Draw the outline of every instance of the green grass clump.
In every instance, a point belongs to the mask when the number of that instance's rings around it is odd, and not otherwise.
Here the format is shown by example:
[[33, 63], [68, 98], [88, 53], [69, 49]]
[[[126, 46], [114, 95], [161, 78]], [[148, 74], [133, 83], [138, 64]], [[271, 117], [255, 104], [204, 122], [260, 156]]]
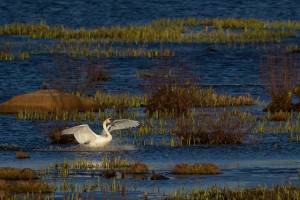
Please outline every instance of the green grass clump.
[[139, 95], [134, 95], [127, 93], [112, 94], [108, 93], [100, 92], [98, 90], [94, 96], [94, 100], [105, 108], [113, 108], [118, 111], [123, 111], [127, 109], [135, 107], [135, 108], [139, 108], [140, 107], [142, 102], [144, 102], [144, 97], [143, 97]]
[[5, 168], [0, 168], [0, 179], [11, 180], [32, 180], [37, 179], [39, 178], [35, 172], [34, 170], [27, 168], [22, 169], [7, 167], [3, 167]]
[[215, 165], [210, 163], [197, 163], [193, 164], [179, 164], [175, 165], [173, 169], [172, 168], [172, 173], [175, 174], [218, 174], [222, 173], [219, 168]]
[[[144, 25], [134, 25], [122, 27], [121, 26], [99, 27], [92, 29], [86, 29], [82, 27], [78, 29], [73, 29], [62, 26], [49, 26], [44, 22], [29, 24], [14, 23], [5, 25], [0, 28], [0, 34], [17, 35], [27, 35], [32, 38], [51, 38], [74, 39], [95, 39], [107, 42], [135, 43], [144, 42], [142, 43], [171, 42], [183, 43], [204, 42], [214, 43], [219, 42], [234, 43], [241, 42], [245, 43], [250, 42], [271, 42], [278, 41], [282, 38], [291, 37], [296, 37], [295, 30], [300, 29], [300, 23], [296, 21], [282, 21], [266, 22], [256, 19], [247, 19], [227, 18], [221, 19], [217, 18], [211, 19], [205, 19], [190, 18], [186, 19], [176, 19], [172, 20], [168, 19], [160, 19]], [[199, 31], [193, 31], [188, 28], [188, 26], [211, 26], [212, 28]], [[245, 29], [240, 32], [232, 31], [229, 29]]]

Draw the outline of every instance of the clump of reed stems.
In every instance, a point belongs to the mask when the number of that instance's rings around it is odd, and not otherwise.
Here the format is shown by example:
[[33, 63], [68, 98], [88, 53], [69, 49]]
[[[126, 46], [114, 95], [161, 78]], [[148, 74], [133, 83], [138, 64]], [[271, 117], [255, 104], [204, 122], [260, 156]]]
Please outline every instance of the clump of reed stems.
[[113, 157], [111, 158], [107, 156], [103, 156], [102, 159], [102, 165], [101, 165], [103, 169], [121, 169], [125, 167], [130, 167], [130, 162], [126, 159], [124, 159], [119, 156]]
[[67, 92], [75, 94], [78, 93], [84, 95], [91, 95], [95, 93], [95, 91], [100, 89], [99, 86], [100, 83], [109, 79], [110, 75], [106, 70], [107, 67], [104, 61], [100, 59], [75, 59], [67, 55], [57, 55], [53, 55], [54, 60], [59, 70], [53, 71], [53, 66], [42, 66], [42, 70], [43, 69], [48, 80], [49, 86], [52, 89], [56, 89], [60, 91]]
[[130, 162], [125, 159], [123, 159], [119, 156], [110, 158], [107, 156], [103, 156], [102, 161], [102, 169], [103, 169], [101, 174], [99, 175], [105, 177], [108, 179], [112, 177], [115, 177], [118, 170], [123, 171], [124, 168], [128, 168], [130, 166]]
[[194, 164], [176, 164], [173, 168], [171, 172], [171, 173], [176, 174], [218, 174], [222, 173], [220, 169], [215, 165], [211, 163], [196, 163]]
[[292, 94], [296, 92], [295, 88], [298, 88], [298, 74], [297, 59], [297, 55], [293, 53], [287, 52], [286, 48], [281, 48], [277, 49], [271, 48], [267, 50], [265, 59], [261, 58], [261, 65], [262, 73], [267, 90], [271, 97], [271, 101], [264, 110], [273, 112], [282, 110], [283, 111], [290, 111], [296, 109], [292, 101]]
[[9, 167], [3, 167], [5, 168], [0, 168], [0, 179], [11, 180], [32, 180], [37, 179], [39, 178], [35, 172], [35, 171], [29, 168], [25, 168], [21, 169]]
[[164, 59], [160, 59], [159, 63], [154, 63], [150, 78], [146, 80], [145, 86], [148, 91], [146, 102], [146, 107], [149, 114], [152, 115], [157, 112], [163, 115], [167, 115], [171, 113], [176, 116], [186, 115], [187, 114], [192, 102], [189, 93], [187, 92], [191, 85], [194, 78], [189, 70], [188, 63], [185, 63], [178, 58], [178, 60], [173, 61], [169, 58]]
[[31, 158], [31, 154], [30, 156], [28, 153], [20, 151], [16, 152], [16, 158], [19, 159], [24, 159]]
[[232, 97], [228, 95], [217, 95], [215, 91], [211, 88], [204, 90], [199, 90], [201, 89], [193, 85], [197, 79], [189, 68], [188, 61], [184, 62], [188, 58], [183, 58], [179, 61], [174, 60], [170, 60], [170, 58], [160, 60], [158, 63], [155, 63], [152, 70], [147, 79], [145, 79], [145, 87], [147, 91], [146, 102], [147, 114], [154, 117], [158, 112], [158, 116], [177, 116], [188, 115], [190, 107], [204, 107], [208, 106], [212, 107], [223, 106], [229, 106], [252, 105], [254, 104], [253, 98], [249, 94], [237, 97]]
[[5, 52], [7, 51], [0, 50], [0, 60], [14, 60], [15, 58], [16, 57], [9, 52]]
[[212, 145], [221, 144], [241, 144], [247, 133], [250, 133], [254, 126], [252, 122], [245, 119], [245, 116], [239, 115], [239, 113], [231, 112], [225, 109], [221, 111], [215, 116], [213, 115], [207, 115], [203, 117], [198, 119], [194, 119], [190, 117], [186, 117], [178, 118], [176, 122], [176, 126], [172, 133], [177, 136], [181, 144], [185, 145], [198, 144], [214, 144]]

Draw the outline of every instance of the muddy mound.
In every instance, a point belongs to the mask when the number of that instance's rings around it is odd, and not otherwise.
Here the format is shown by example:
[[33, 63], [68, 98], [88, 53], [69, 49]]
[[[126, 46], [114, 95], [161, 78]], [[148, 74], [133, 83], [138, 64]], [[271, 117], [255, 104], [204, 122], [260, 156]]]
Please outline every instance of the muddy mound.
[[72, 110], [82, 111], [94, 109], [99, 109], [95, 101], [89, 100], [84, 100], [77, 96], [68, 93], [64, 93], [57, 90], [39, 90], [41, 91], [36, 91], [28, 94], [20, 95], [14, 97], [8, 101], [0, 104], [0, 113], [16, 113], [21, 110], [37, 110], [48, 111], [50, 112], [56, 109], [67, 111], [74, 111]]

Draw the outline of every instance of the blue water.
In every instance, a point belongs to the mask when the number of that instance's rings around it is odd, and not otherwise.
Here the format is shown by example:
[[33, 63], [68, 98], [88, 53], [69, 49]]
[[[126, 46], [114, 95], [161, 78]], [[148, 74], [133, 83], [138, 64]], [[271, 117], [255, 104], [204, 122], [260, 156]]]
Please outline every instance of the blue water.
[[[258, 136], [259, 140], [258, 145], [246, 142], [241, 145], [233, 146], [197, 146], [172, 148], [159, 146], [136, 146], [131, 144], [131, 137], [126, 138], [128, 143], [118, 146], [112, 146], [104, 151], [96, 152], [80, 152], [67, 145], [52, 145], [46, 133], [47, 121], [29, 121], [17, 120], [14, 115], [0, 115], [0, 166], [31, 167], [38, 170], [55, 162], [61, 162], [65, 158], [70, 160], [77, 159], [84, 159], [100, 161], [105, 154], [127, 156], [130, 160], [146, 162], [150, 169], [166, 174], [171, 180], [153, 182], [149, 180], [142, 182], [131, 179], [125, 183], [132, 187], [137, 187], [137, 193], [128, 193], [128, 195], [142, 195], [147, 190], [155, 196], [157, 188], [166, 193], [177, 189], [183, 186], [190, 188], [201, 186], [210, 186], [216, 183], [223, 186], [255, 186], [259, 184], [275, 185], [290, 182], [296, 185], [300, 184], [297, 171], [300, 166], [300, 142], [289, 142], [289, 134]], [[62, 25], [76, 28], [81, 27], [94, 28], [100, 26], [144, 24], [159, 18], [214, 17], [256, 18], [266, 20], [300, 20], [300, 4], [298, 0], [275, 1], [271, 0], [261, 1], [256, 0], [252, 1], [198, 1], [194, 0], [142, 1], [138, 0], [124, 1], [62, 0], [58, 1], [42, 0], [32, 1], [26, 0], [0, 1], [0, 25], [15, 22], [23, 23], [44, 21], [50, 25]], [[186, 55], [189, 60], [189, 73], [193, 74], [198, 78], [195, 84], [204, 88], [212, 86], [219, 93], [227, 93], [231, 95], [237, 95], [249, 93], [255, 98], [268, 102], [270, 99], [265, 89], [260, 70], [261, 44], [246, 44], [244, 48], [226, 48], [226, 45], [219, 45], [218, 51], [209, 51], [213, 44], [172, 44], [176, 55]], [[46, 54], [31, 55], [28, 60], [20, 61], [0, 61], [0, 104], [16, 95], [41, 89], [43, 80], [49, 81], [53, 78], [58, 78], [55, 74], [59, 68], [59, 58]], [[155, 61], [144, 58], [109, 58], [104, 61], [106, 72], [112, 75], [108, 81], [101, 84], [101, 89], [106, 92], [120, 92], [127, 91], [134, 94], [145, 93], [143, 88], [144, 80], [135, 76], [139, 70], [149, 70]], [[173, 165], [184, 162], [188, 163], [201, 162], [211, 162], [219, 165], [224, 174], [211, 176], [175, 176], [170, 173], [170, 169]], [[7, 40], [15, 42], [16, 47], [20, 48], [27, 43], [28, 38], [24, 36], [0, 36], [1, 49]], [[25, 160], [15, 160], [14, 155], [20, 148], [30, 153], [33, 158]], [[42, 43], [47, 44], [54, 41], [40, 39], [30, 41], [32, 46]], [[256, 106], [247, 108], [258, 114], [264, 106]], [[298, 32], [296, 38], [292, 39], [291, 43], [300, 45]], [[48, 69], [54, 70], [52, 74], [47, 73]], [[151, 44], [154, 49], [159, 44]], [[170, 44], [164, 44], [167, 48]]]
[[217, 17], [254, 18], [258, 18], [268, 20], [300, 20], [300, 6], [298, 0], [292, 0], [272, 1], [274, 0], [260, 1], [256, 0], [254, 1], [242, 0], [226, 1], [218, 0], [214, 1], [206, 0], [202, 1], [192, 0], [183, 1], [177, 0], [158, 1], [136, 0], [131, 1], [117, 0], [100, 1], [86, 0], [76, 0], [72, 1], [64, 0], [60, 1], [42, 0], [33, 1], [27, 0], [15, 0], [11, 1], [1, 1], [0, 6], [0, 24], [15, 22], [39, 22], [43, 20], [52, 25], [63, 25], [75, 27], [94, 27], [104, 25], [117, 25], [143, 24], [155, 19], [162, 18], [191, 17], [208, 17], [212, 18]]

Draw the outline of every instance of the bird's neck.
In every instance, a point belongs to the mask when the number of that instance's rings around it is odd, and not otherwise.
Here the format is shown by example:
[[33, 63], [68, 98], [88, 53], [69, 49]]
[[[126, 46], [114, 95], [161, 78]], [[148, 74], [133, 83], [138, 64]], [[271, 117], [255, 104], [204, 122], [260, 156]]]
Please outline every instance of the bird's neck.
[[103, 123], [103, 129], [106, 133], [108, 138], [112, 138], [112, 136], [108, 130], [107, 127], [107, 123], [105, 120]]

